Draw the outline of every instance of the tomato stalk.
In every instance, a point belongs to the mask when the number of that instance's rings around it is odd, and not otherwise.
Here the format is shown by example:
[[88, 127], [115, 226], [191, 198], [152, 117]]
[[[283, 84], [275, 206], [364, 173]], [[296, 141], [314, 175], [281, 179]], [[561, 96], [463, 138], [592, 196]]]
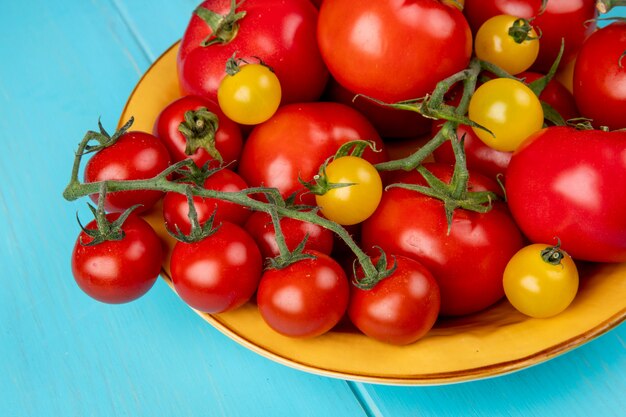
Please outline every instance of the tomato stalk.
[[[63, 197], [70, 202], [86, 196], [97, 194], [102, 198], [102, 191], [111, 192], [146, 190], [151, 190], [184, 194], [190, 197], [194, 196], [218, 199], [244, 206], [253, 210], [266, 212], [275, 219], [286, 217], [315, 224], [330, 230], [343, 240], [355, 255], [363, 271], [364, 279], [379, 279], [386, 276], [390, 273], [387, 269], [381, 269], [381, 264], [374, 265], [370, 258], [358, 245], [347, 230], [338, 224], [320, 216], [313, 210], [302, 211], [287, 205], [277, 189], [260, 187], [256, 188], [250, 188], [236, 192], [219, 191], [169, 180], [173, 173], [183, 173], [195, 163], [190, 159], [177, 162], [152, 178], [137, 180], [110, 180], [88, 183], [81, 182], [78, 177], [79, 170], [82, 158], [89, 148], [89, 142], [98, 138], [96, 133], [90, 131], [85, 135], [76, 152], [70, 180], [63, 193]], [[260, 201], [251, 197], [256, 194], [264, 194], [269, 202]], [[277, 232], [277, 240], [280, 239], [280, 226], [274, 228]], [[120, 129], [127, 130], [130, 126], [129, 122]], [[190, 201], [190, 211], [194, 205]]]
[[596, 3], [596, 9], [600, 12], [598, 13], [604, 14], [611, 10], [612, 8], [620, 6], [626, 6], [626, 0], [598, 0]]
[[204, 107], [202, 107], [194, 111], [186, 111], [184, 115], [184, 121], [179, 124], [178, 129], [181, 134], [186, 138], [185, 155], [192, 155], [200, 148], [205, 149], [212, 158], [222, 163], [223, 159], [216, 147], [215, 138], [216, 133], [219, 127], [219, 119], [216, 114], [212, 113]]
[[547, 247], [540, 252], [541, 257], [543, 261], [555, 266], [560, 265], [562, 260], [565, 256], [565, 252], [560, 249], [561, 242], [557, 239], [558, 240], [557, 245]]
[[226, 15], [221, 15], [215, 12], [200, 6], [195, 9], [194, 14], [203, 20], [211, 29], [212, 33], [203, 40], [201, 44], [204, 47], [216, 44], [225, 44], [231, 41], [236, 37], [239, 27], [238, 21], [245, 17], [246, 11], [237, 12], [236, 10], [242, 3], [237, 4], [235, 0], [231, 0], [231, 6], [229, 11]]

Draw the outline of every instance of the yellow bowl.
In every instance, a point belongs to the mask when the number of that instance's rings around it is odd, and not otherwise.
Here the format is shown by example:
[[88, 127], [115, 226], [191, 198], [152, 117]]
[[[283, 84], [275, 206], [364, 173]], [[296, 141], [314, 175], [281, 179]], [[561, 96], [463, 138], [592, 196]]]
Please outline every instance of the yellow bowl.
[[[206, 321], [229, 337], [253, 351], [282, 364], [313, 373], [358, 381], [404, 385], [418, 385], [441, 384], [478, 379], [512, 372], [547, 360], [577, 347], [619, 325], [626, 317], [626, 263], [609, 265], [595, 265], [585, 268], [577, 298], [566, 311], [551, 319], [533, 319], [516, 312], [506, 300], [481, 313], [455, 319], [440, 320], [427, 336], [414, 344], [400, 347], [380, 343], [348, 328], [334, 330], [318, 338], [305, 340], [288, 338], [273, 332], [262, 320], [255, 305], [250, 303], [235, 311], [217, 315], [198, 312]], [[124, 122], [132, 116], [136, 117], [133, 129], [151, 132], [155, 118], [165, 106], [180, 95], [176, 73], [177, 43], [162, 55], [145, 74], [130, 96], [120, 121]], [[174, 243], [173, 239], [165, 232], [159, 207], [146, 216], [171, 249]], [[163, 277], [171, 287], [168, 262], [163, 265]]]

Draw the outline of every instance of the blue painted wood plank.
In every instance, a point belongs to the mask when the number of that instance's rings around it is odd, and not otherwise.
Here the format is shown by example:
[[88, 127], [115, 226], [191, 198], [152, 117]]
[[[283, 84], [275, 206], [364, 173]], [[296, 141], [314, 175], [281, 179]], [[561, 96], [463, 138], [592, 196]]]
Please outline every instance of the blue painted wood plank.
[[[199, 415], [226, 416], [359, 415], [365, 414], [348, 385], [343, 381], [314, 376], [280, 366], [245, 349], [210, 327], [187, 307], [160, 281], [146, 297], [129, 305], [109, 306], [90, 300], [72, 281], [69, 264], [71, 249], [79, 229], [74, 218], [76, 209], [85, 217], [84, 202], [71, 204], [60, 199], [69, 174], [74, 149], [86, 130], [95, 128], [99, 115], [106, 126], [113, 127], [128, 95], [152, 59], [139, 27], [133, 27], [120, 2], [94, 0], [89, 2], [49, 2], [35, 0], [26, 7], [16, 2], [4, 2], [0, 16], [0, 156], [0, 257], [5, 274], [0, 299], [0, 408], [6, 416], [188, 416]], [[164, 7], [153, 14], [167, 44], [179, 37], [178, 30], [186, 18], [169, 27], [162, 23], [171, 18], [169, 9]]]

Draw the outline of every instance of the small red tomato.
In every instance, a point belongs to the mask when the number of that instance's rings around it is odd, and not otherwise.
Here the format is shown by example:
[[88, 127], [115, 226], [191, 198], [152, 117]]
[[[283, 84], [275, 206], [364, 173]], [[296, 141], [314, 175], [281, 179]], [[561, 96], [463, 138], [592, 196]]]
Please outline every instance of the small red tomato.
[[[293, 250], [299, 245], [306, 236], [308, 236], [305, 247], [308, 250], [314, 250], [329, 255], [333, 249], [334, 236], [331, 231], [315, 224], [286, 217], [280, 218], [280, 224], [288, 249]], [[256, 242], [262, 254], [263, 258], [274, 258], [280, 254], [276, 239], [275, 230], [270, 215], [264, 212], [257, 211], [252, 213], [246, 222], [245, 228], [250, 234]]]
[[[92, 246], [85, 246], [94, 240], [84, 232], [80, 233], [73, 250], [71, 263], [73, 275], [79, 287], [92, 298], [105, 303], [123, 303], [132, 301], [142, 296], [153, 286], [161, 269], [162, 258], [163, 254], [161, 242], [156, 233], [147, 222], [135, 214], [131, 214], [124, 222], [122, 226], [123, 236], [121, 240], [108, 240]], [[106, 215], [107, 220], [113, 222], [119, 217], [119, 212]], [[86, 226], [86, 230], [97, 230], [97, 225], [95, 219]]]
[[[243, 206], [224, 200], [194, 196], [193, 199], [199, 224], [203, 225], [211, 216], [215, 212], [214, 224], [217, 225], [223, 221], [231, 222], [242, 226], [253, 212]], [[163, 215], [166, 228], [173, 233], [177, 233], [177, 229], [187, 235], [191, 230], [191, 223], [189, 217], [189, 206], [186, 195], [173, 192], [167, 192], [163, 200]], [[228, 192], [238, 192], [247, 188], [247, 184], [239, 175], [232, 171], [225, 168], [215, 172], [206, 179], [203, 185], [205, 189]]]
[[[144, 132], [135, 131], [122, 134], [114, 144], [99, 151], [86, 163], [84, 177], [86, 183], [110, 180], [131, 180], [148, 179], [156, 176], [168, 167], [170, 163], [170, 156], [164, 145], [154, 136]], [[163, 195], [162, 191], [142, 190], [135, 191], [124, 191], [107, 193], [105, 201], [105, 211], [110, 212], [121, 212], [137, 204], [141, 205], [136, 212], [144, 212], [151, 208]], [[98, 202], [98, 194], [90, 196], [94, 202]]]
[[195, 243], [176, 242], [172, 253], [170, 266], [172, 282], [177, 293], [183, 301], [193, 308], [208, 313], [219, 313], [235, 309], [249, 300], [255, 292], [262, 273], [262, 258], [254, 240], [240, 226], [224, 221], [213, 234]]
[[345, 273], [339, 264], [327, 255], [314, 251], [305, 252], [314, 255], [315, 259], [306, 259], [298, 261], [282, 269], [269, 269], [264, 273], [259, 285], [257, 296], [257, 302], [261, 316], [270, 327], [281, 334], [293, 337], [311, 337], [318, 336], [328, 331], [338, 323], [345, 313], [349, 296], [349, 283]]
[[[154, 124], [153, 133], [165, 144], [174, 162], [176, 162], [190, 158], [200, 167], [208, 161], [216, 160], [215, 151], [219, 154], [225, 164], [229, 164], [238, 160], [242, 149], [243, 143], [241, 131], [238, 125], [224, 115], [217, 104], [211, 100], [195, 96], [185, 96], [172, 102], [161, 111]], [[180, 131], [181, 123], [186, 124], [183, 128], [187, 135]], [[190, 123], [186, 123], [185, 114], [190, 112], [188, 118]], [[212, 156], [208, 149], [215, 154]]]
[[355, 326], [368, 336], [383, 342], [398, 345], [407, 345], [420, 339], [432, 328], [438, 317], [440, 305], [440, 295], [438, 286], [432, 275], [421, 263], [403, 256], [396, 256], [390, 259], [395, 259], [396, 269], [390, 276], [377, 283], [372, 289], [366, 290], [353, 288], [348, 309], [349, 318]]

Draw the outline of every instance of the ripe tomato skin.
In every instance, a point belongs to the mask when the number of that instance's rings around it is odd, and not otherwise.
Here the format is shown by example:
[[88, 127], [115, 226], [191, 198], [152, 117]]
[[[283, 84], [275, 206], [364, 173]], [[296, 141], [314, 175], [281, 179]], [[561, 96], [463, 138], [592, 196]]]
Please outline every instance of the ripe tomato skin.
[[[457, 129], [457, 137], [464, 137], [464, 145], [466, 156], [466, 163], [468, 168], [472, 171], [479, 172], [493, 179], [496, 179], [504, 175], [513, 152], [501, 151], [495, 150], [484, 143], [476, 134], [472, 128], [466, 125], [459, 125]], [[434, 151], [433, 155], [436, 162], [451, 164], [455, 164], [455, 156], [450, 141], [446, 141]], [[441, 129], [442, 121], [435, 121], [433, 124], [434, 133]]]
[[531, 24], [541, 35], [541, 47], [536, 61], [532, 68], [535, 71], [546, 73], [558, 55], [563, 38], [565, 47], [561, 62], [566, 63], [573, 59], [586, 38], [594, 31], [596, 26], [595, 19], [597, 15], [595, 4], [595, 0], [551, 0], [547, 2], [545, 10], [541, 12], [542, 0], [467, 0], [463, 11], [474, 34], [486, 20], [496, 15], [507, 14], [532, 20]]
[[544, 120], [544, 113], [539, 99], [525, 84], [519, 81], [507, 78], [497, 78], [488, 81], [478, 87], [470, 100], [468, 111], [468, 115], [470, 119], [490, 130], [493, 134], [479, 128], [472, 128], [477, 136], [489, 146], [497, 150], [508, 152], [513, 151], [531, 134], [542, 128]]
[[[285, 217], [280, 219], [281, 229], [284, 235], [288, 250], [292, 251], [300, 244], [307, 234], [308, 236], [305, 249], [323, 253], [329, 255], [333, 249], [334, 239], [333, 233], [329, 230], [315, 224]], [[270, 215], [264, 212], [257, 211], [252, 213], [245, 223], [245, 229], [253, 238], [257, 244], [261, 252], [263, 258], [274, 258], [280, 254], [276, 240], [275, 230]]]
[[[443, 202], [407, 189], [391, 188], [385, 192], [377, 210], [362, 226], [362, 245], [367, 250], [378, 245], [387, 253], [402, 255], [419, 261], [431, 272], [437, 281], [441, 292], [441, 315], [455, 316], [473, 313], [490, 306], [503, 297], [502, 274], [510, 257], [523, 246], [523, 237], [503, 203], [496, 201], [490, 211], [483, 214], [460, 209], [454, 211], [451, 228], [448, 235]], [[494, 181], [479, 174], [470, 172], [470, 189], [474, 191], [488, 191], [499, 192]], [[452, 174], [452, 166], [440, 164], [424, 164], [435, 175], [447, 183]], [[411, 172], [395, 179], [399, 182], [425, 184], [419, 173]]]
[[322, 195], [316, 195], [316, 202], [323, 216], [342, 225], [354, 225], [362, 222], [374, 212], [382, 195], [382, 181], [378, 172], [370, 162], [355, 156], [345, 156], [333, 160], [326, 166], [325, 173], [330, 184], [354, 184], [348, 186], [331, 189]]
[[626, 190], [626, 132], [605, 132], [597, 130], [578, 130], [567, 127], [548, 127], [534, 134], [514, 153], [506, 173], [506, 190], [509, 207], [516, 222], [532, 243], [551, 242], [557, 236], [562, 243], [562, 248], [575, 259], [598, 262], [626, 262], [626, 196], [620, 190]]
[[243, 143], [242, 135], [239, 126], [234, 122], [226, 117], [215, 102], [198, 96], [184, 96], [172, 102], [161, 111], [154, 124], [153, 132], [164, 144], [168, 150], [174, 163], [183, 160], [191, 158], [199, 168], [214, 158], [204, 149], [200, 148], [190, 156], [185, 153], [186, 139], [182, 133], [178, 130], [180, 123], [184, 121], [184, 112], [197, 110], [203, 107], [218, 116], [218, 128], [215, 134], [215, 147], [222, 157], [225, 163], [233, 163], [239, 159]]
[[[224, 221], [231, 222], [242, 226], [253, 212], [242, 206], [223, 200], [194, 196], [193, 200], [200, 225], [204, 224], [211, 216], [215, 210], [214, 226]], [[163, 216], [166, 228], [173, 233], [177, 233], [177, 227], [184, 234], [188, 235], [191, 230], [191, 223], [188, 215], [189, 207], [186, 195], [169, 191], [163, 198]], [[244, 180], [237, 173], [225, 168], [214, 173], [205, 180], [203, 186], [206, 189], [229, 192], [237, 192], [248, 188]]]
[[298, 177], [305, 181], [311, 181], [318, 172], [319, 168], [326, 159], [334, 155], [341, 145], [352, 140], [372, 140], [379, 152], [375, 152], [370, 149], [365, 150], [363, 157], [370, 162], [375, 163], [385, 161], [387, 157], [381, 138], [371, 124], [359, 113], [348, 106], [337, 103], [323, 102], [299, 103], [281, 106], [273, 117], [253, 129], [244, 146], [238, 172], [251, 187], [261, 186], [278, 188], [284, 198], [296, 192], [301, 196], [296, 199], [296, 203], [314, 204], [314, 195], [302, 193], [308, 190], [299, 182]]
[[531, 29], [528, 34], [528, 38], [519, 43], [509, 34], [509, 30], [513, 27], [518, 17], [501, 13], [488, 19], [481, 25], [476, 34], [474, 41], [474, 45], [476, 56], [480, 59], [491, 63], [514, 75], [526, 70], [534, 63], [537, 58], [540, 47], [538, 36], [534, 29]]
[[504, 290], [508, 300], [517, 310], [529, 316], [537, 318], [547, 318], [558, 314], [565, 310], [575, 298], [578, 290], [579, 278], [576, 265], [569, 255], [565, 254], [559, 263], [554, 265], [542, 259], [541, 252], [552, 245], [540, 244], [531, 244], [521, 249], [511, 258], [504, 272], [503, 279]]
[[353, 324], [366, 335], [382, 342], [398, 345], [405, 345], [413, 343], [423, 337], [434, 325], [438, 317], [441, 299], [437, 283], [430, 272], [420, 263], [412, 259], [402, 256], [388, 256], [389, 263], [394, 258], [396, 263], [396, 269], [393, 274], [379, 282], [371, 290], [364, 290], [353, 287], [351, 293], [348, 309], [348, 315]]
[[350, 285], [345, 273], [339, 264], [326, 254], [313, 251], [305, 252], [314, 255], [316, 259], [304, 259], [281, 269], [269, 269], [265, 271], [259, 284], [257, 295], [257, 303], [261, 316], [268, 325], [277, 332], [291, 337], [308, 338], [318, 336], [332, 329], [342, 318], [347, 308], [350, 290]]
[[[202, 47], [200, 43], [211, 34], [211, 28], [194, 13], [181, 40], [177, 61], [178, 75], [181, 91], [185, 94], [199, 95], [217, 101], [216, 93], [222, 79], [226, 74], [225, 69], [226, 61], [236, 53], [239, 58], [259, 57], [277, 74], [282, 87], [282, 103], [313, 101], [319, 98], [324, 89], [328, 74], [320, 55], [316, 39], [317, 8], [308, 0], [248, 0], [240, 4], [236, 11], [247, 11], [246, 16], [239, 21], [239, 29], [234, 39], [228, 43]], [[222, 14], [229, 12], [231, 0], [212, 0], [203, 2], [201, 6]]]
[[332, 0], [323, 2], [319, 12], [318, 29], [318, 40], [322, 56], [331, 73], [341, 85], [351, 91], [364, 94], [386, 102], [393, 102], [423, 97], [434, 89], [437, 82], [465, 68], [469, 61], [472, 51], [472, 36], [466, 20], [457, 8], [434, 0], [416, 0], [401, 2], [393, 0], [365, 1]]
[[170, 266], [172, 282], [177, 293], [183, 301], [193, 308], [208, 313], [219, 313], [235, 309], [249, 300], [255, 292], [262, 273], [262, 260], [259, 250], [251, 237], [240, 226], [224, 221], [215, 233], [199, 242], [191, 243], [177, 242], [172, 252]]
[[[89, 243], [93, 240], [85, 232], [81, 232], [74, 246], [71, 259], [72, 272], [77, 284], [87, 295], [101, 302], [114, 304], [130, 302], [144, 295], [154, 284], [160, 272], [163, 255], [162, 244], [157, 234], [146, 221], [132, 213], [121, 226], [125, 236], [120, 241], [106, 241], [93, 246], [83, 246], [80, 242]], [[106, 216], [111, 223], [119, 217], [121, 213], [111, 213]], [[91, 230], [98, 229], [95, 220], [86, 225], [86, 229]]]
[[[86, 182], [95, 182], [107, 180], [128, 180], [152, 178], [167, 168], [170, 163], [170, 156], [164, 145], [154, 136], [148, 133], [136, 131], [124, 133], [113, 145], [100, 150], [92, 156], [85, 166], [84, 178]], [[107, 193], [105, 200], [105, 211], [110, 212], [121, 212], [137, 204], [142, 204], [135, 212], [144, 212], [150, 209], [163, 195], [162, 191], [138, 190]], [[99, 196], [95, 194], [90, 197], [96, 204]]]
[[593, 33], [583, 45], [577, 57], [574, 69], [573, 91], [576, 102], [583, 116], [593, 119], [592, 123], [596, 127], [606, 126], [613, 130], [626, 128], [626, 91], [623, 87], [626, 83], [626, 60], [622, 56], [626, 48], [626, 22], [615, 22]]

